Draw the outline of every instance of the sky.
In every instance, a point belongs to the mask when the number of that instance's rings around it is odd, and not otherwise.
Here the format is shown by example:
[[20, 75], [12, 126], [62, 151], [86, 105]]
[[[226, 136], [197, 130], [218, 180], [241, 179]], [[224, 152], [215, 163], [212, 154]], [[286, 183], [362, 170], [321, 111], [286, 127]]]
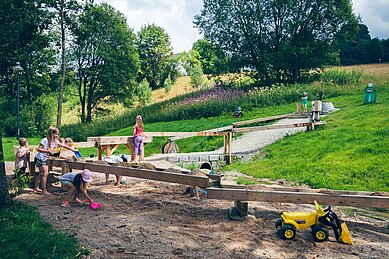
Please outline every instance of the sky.
[[[197, 28], [194, 28], [193, 20], [195, 15], [199, 13], [202, 7], [202, 0], [95, 0], [95, 3], [106, 2], [122, 13], [126, 16], [128, 25], [136, 32], [140, 31], [141, 26], [153, 23], [163, 28], [170, 37], [174, 52], [177, 53], [191, 49], [194, 42], [203, 37], [199, 33]], [[363, 23], [368, 26], [369, 31], [372, 38], [389, 39], [389, 0], [352, 0], [354, 13], [361, 16]]]

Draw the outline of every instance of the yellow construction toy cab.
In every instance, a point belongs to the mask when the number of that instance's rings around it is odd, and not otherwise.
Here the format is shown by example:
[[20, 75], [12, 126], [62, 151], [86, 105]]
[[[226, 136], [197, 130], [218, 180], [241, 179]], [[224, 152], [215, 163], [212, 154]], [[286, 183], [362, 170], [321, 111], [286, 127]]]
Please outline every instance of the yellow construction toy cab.
[[278, 234], [282, 239], [290, 240], [295, 238], [296, 234], [296, 230], [305, 229], [311, 226], [313, 238], [316, 242], [320, 242], [328, 240], [329, 233], [327, 228], [330, 227], [334, 230], [335, 237], [338, 242], [340, 241], [346, 244], [352, 244], [352, 242], [349, 231], [345, 222], [341, 223], [336, 214], [332, 211], [329, 205], [327, 209], [323, 210], [321, 206], [314, 200], [314, 204], [316, 208], [316, 212], [309, 213], [303, 212], [282, 212], [281, 218], [277, 219], [275, 226]]

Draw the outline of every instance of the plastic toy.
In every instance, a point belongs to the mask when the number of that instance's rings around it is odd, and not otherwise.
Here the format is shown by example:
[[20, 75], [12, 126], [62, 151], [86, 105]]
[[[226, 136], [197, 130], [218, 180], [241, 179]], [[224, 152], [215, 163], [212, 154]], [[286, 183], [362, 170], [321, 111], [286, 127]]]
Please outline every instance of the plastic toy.
[[341, 223], [336, 214], [332, 211], [329, 205], [327, 209], [323, 210], [321, 206], [315, 201], [316, 212], [309, 213], [301, 212], [282, 212], [281, 218], [277, 219], [275, 225], [278, 235], [283, 239], [290, 240], [295, 238], [296, 234], [296, 230], [303, 229], [311, 227], [314, 241], [318, 242], [322, 242], [328, 240], [329, 234], [327, 227], [330, 227], [334, 230], [335, 237], [338, 242], [340, 241], [346, 244], [351, 244], [353, 243], [351, 239], [349, 231], [345, 222]]
[[99, 209], [99, 208], [103, 207], [103, 204], [97, 203], [91, 203], [90, 205], [93, 210]]
[[79, 151], [78, 150], [74, 152], [74, 153], [77, 158], [81, 158], [81, 155]]
[[233, 117], [236, 118], [241, 118], [243, 115], [243, 113], [240, 106], [239, 105], [233, 114]]

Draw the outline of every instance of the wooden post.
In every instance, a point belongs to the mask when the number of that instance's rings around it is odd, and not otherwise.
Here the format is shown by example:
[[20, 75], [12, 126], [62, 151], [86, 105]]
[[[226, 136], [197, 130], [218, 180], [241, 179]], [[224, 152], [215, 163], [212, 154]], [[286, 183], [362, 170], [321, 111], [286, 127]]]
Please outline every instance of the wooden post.
[[229, 132], [228, 135], [228, 143], [229, 141], [228, 147], [229, 145], [228, 152], [228, 164], [231, 164], [232, 160], [232, 132]]
[[133, 143], [127, 143], [129, 144], [125, 144], [125, 145], [129, 151], [130, 157], [131, 157], [131, 161], [134, 161], [135, 160], [134, 151], [134, 147]]
[[226, 155], [227, 151], [227, 145], [226, 147], [227, 141], [227, 137], [225, 134], [223, 137], [223, 155]]
[[102, 147], [98, 147], [98, 160], [102, 160], [103, 147], [102, 149]]
[[297, 113], [301, 114], [302, 112], [301, 107], [301, 103], [298, 102], [296, 106], [297, 106]]
[[110, 156], [111, 154], [110, 145], [105, 145], [104, 148], [106, 152], [106, 156]]

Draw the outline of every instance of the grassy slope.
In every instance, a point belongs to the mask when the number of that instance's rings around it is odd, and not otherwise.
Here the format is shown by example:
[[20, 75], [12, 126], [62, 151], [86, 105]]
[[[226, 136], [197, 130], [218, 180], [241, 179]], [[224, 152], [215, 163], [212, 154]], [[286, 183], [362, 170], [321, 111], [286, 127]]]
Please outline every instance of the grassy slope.
[[247, 174], [260, 178], [267, 177], [273, 179], [285, 179], [298, 183], [304, 183], [317, 188], [324, 188], [354, 190], [389, 191], [389, 133], [387, 112], [389, 100], [389, 92], [387, 87], [386, 91], [380, 94], [379, 103], [372, 105], [362, 105], [361, 94], [357, 95], [339, 97], [331, 100], [340, 110], [324, 119], [328, 124], [319, 130], [307, 133], [301, 133], [281, 140], [262, 151], [257, 157], [266, 157], [263, 159], [256, 159], [250, 162], [233, 164], [226, 169], [235, 169]]

